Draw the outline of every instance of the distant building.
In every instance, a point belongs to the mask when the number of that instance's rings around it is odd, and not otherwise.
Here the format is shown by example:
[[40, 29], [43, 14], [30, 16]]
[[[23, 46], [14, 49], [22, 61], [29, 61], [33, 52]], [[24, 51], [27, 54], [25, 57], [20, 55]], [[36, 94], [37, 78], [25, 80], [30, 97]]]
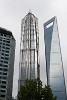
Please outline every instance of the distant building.
[[14, 65], [15, 48], [15, 40], [11, 32], [6, 30], [2, 28], [0, 28], [0, 100], [12, 100], [12, 94], [13, 80]]
[[47, 85], [50, 85], [52, 89], [54, 95], [57, 96], [57, 100], [67, 100], [66, 97], [66, 92], [65, 81], [64, 76], [63, 65], [61, 51], [60, 42], [58, 28], [57, 22], [57, 18], [55, 17], [54, 17], [48, 21], [44, 24], [44, 35], [45, 45], [45, 49], [46, 63], [46, 67], [47, 81]]
[[39, 74], [39, 39], [38, 24], [38, 20], [33, 14], [29, 12], [22, 20], [21, 25], [21, 36], [20, 51], [20, 61], [19, 76], [19, 89], [21, 85], [23, 85], [25, 80], [28, 79], [37, 79], [35, 78], [40, 77]]

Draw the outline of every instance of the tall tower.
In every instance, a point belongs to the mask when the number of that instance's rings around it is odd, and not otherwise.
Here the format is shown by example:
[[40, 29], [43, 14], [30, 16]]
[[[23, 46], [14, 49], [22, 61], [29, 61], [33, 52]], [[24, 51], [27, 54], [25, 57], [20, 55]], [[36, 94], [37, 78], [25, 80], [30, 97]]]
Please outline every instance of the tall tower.
[[60, 42], [58, 28], [57, 22], [57, 18], [55, 17], [54, 17], [48, 21], [44, 24], [44, 35], [45, 45], [45, 49], [46, 63], [46, 67], [47, 81], [47, 85], [50, 85], [52, 89], [54, 95], [57, 96], [57, 100], [67, 100], [66, 97], [66, 90], [65, 83], [64, 74], [63, 67], [62, 58], [61, 51]]
[[15, 49], [15, 40], [11, 32], [6, 30], [2, 28], [0, 28], [0, 100], [12, 100], [12, 94], [13, 80], [14, 65], [14, 61]]
[[38, 20], [33, 14], [29, 12], [22, 20], [21, 25], [21, 35], [20, 50], [20, 64], [19, 79], [19, 89], [21, 85], [23, 85], [25, 80], [28, 79], [37, 79], [35, 78], [39, 77], [39, 39], [38, 24]]

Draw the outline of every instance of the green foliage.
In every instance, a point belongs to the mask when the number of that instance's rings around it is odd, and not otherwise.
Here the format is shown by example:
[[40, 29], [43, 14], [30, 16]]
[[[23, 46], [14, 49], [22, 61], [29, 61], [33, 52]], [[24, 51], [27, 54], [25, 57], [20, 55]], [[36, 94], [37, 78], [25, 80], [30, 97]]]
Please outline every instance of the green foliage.
[[42, 84], [41, 80], [37, 79], [33, 80], [27, 80], [25, 81], [25, 85], [21, 87], [19, 92], [18, 93], [18, 100], [56, 100], [56, 97], [54, 97], [51, 89], [50, 86], [46, 86], [43, 88], [42, 89]]

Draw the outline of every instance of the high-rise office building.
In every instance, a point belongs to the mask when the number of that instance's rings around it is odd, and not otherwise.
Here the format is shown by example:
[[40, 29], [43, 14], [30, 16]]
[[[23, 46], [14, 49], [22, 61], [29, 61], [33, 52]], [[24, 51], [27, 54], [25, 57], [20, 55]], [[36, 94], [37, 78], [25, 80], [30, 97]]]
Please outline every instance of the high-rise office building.
[[46, 64], [46, 69], [47, 81], [47, 85], [50, 85], [52, 89], [54, 95], [57, 96], [57, 100], [67, 100], [66, 97], [66, 92], [65, 81], [64, 76], [63, 65], [61, 51], [60, 42], [58, 28], [57, 22], [57, 18], [55, 17], [54, 17], [48, 21], [44, 24], [44, 34], [45, 46], [45, 50]]
[[20, 61], [19, 76], [19, 89], [21, 85], [23, 85], [25, 80], [28, 79], [37, 79], [35, 78], [39, 77], [39, 39], [38, 24], [38, 19], [30, 12], [22, 19], [21, 26], [21, 36], [20, 51]]
[[15, 47], [15, 40], [11, 32], [6, 30], [2, 28], [0, 28], [0, 100], [12, 100], [12, 93], [13, 79], [14, 64]]

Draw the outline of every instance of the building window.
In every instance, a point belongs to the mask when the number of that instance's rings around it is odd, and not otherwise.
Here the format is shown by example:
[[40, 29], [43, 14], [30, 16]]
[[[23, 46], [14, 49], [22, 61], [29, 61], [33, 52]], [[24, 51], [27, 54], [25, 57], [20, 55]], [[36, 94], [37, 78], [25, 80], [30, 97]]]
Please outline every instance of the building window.
[[9, 58], [5, 57], [5, 60], [9, 60]]
[[5, 49], [5, 46], [1, 47], [4, 49]]
[[2, 78], [0, 75], [0, 80]]
[[2, 66], [4, 65], [0, 63], [0, 66]]
[[6, 91], [7, 90], [2, 90], [0, 91], [5, 93]]
[[6, 46], [10, 46], [10, 44], [6, 44]]
[[9, 53], [9, 51], [6, 51], [6, 53]]
[[2, 44], [5, 45], [5, 43]]
[[6, 42], [4, 39], [3, 42]]
[[9, 56], [9, 54], [5, 54], [5, 56]]
[[6, 39], [10, 41], [10, 39], [8, 38]]
[[6, 84], [6, 81], [2, 81], [3, 84]]
[[4, 57], [1, 57], [1, 59], [4, 59]]
[[4, 63], [8, 64], [8, 61], [4, 61]]
[[4, 53], [0, 54], [3, 55], [4, 55]]
[[10, 41], [5, 41], [8, 43], [10, 43]]
[[3, 71], [8, 71], [8, 69], [3, 69]]
[[1, 97], [5, 97], [5, 95], [1, 95]]
[[3, 72], [0, 72], [0, 76], [2, 73]]
[[2, 52], [6, 51], [4, 50], [3, 48]]
[[3, 73], [3, 75], [7, 75], [7, 73]]
[[8, 65], [4, 65], [4, 67], [8, 67]]
[[0, 46], [2, 43], [3, 42], [0, 42]]
[[2, 41], [1, 37], [0, 40], [1, 41]]
[[1, 88], [6, 88], [6, 86], [1, 86]]
[[9, 36], [8, 34], [7, 37], [11, 38], [10, 34]]
[[3, 79], [7, 79], [7, 77], [3, 77]]
[[3, 36], [3, 34], [0, 35]]
[[0, 68], [1, 71], [3, 69], [1, 68]]
[[11, 49], [7, 47], [6, 47], [7, 50]]
[[[0, 61], [1, 62], [3, 63], [3, 60]], [[2, 66], [3, 66], [3, 65], [2, 64]]]
[[6, 37], [6, 34], [3, 35]]

